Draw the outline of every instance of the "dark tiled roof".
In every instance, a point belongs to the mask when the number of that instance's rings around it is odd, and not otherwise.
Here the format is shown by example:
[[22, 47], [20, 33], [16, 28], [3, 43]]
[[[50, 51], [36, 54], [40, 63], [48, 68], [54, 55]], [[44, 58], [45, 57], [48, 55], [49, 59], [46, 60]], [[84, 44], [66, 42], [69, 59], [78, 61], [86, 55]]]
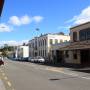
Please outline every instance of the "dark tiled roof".
[[70, 28], [70, 30], [81, 26], [88, 24], [90, 24], [90, 21], [76, 26]]

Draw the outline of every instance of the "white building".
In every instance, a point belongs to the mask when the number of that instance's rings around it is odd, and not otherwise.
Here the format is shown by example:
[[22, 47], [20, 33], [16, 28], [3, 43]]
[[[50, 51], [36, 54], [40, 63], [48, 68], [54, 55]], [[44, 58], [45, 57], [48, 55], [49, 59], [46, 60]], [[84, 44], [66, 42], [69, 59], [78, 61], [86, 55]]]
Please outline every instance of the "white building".
[[70, 36], [68, 35], [62, 35], [58, 33], [56, 34], [49, 34], [41, 35], [40, 37], [36, 37], [33, 39], [29, 41], [29, 56], [33, 57], [37, 56], [41, 56], [48, 59], [49, 61], [50, 55], [51, 46], [54, 44], [56, 44], [64, 42], [68, 42], [70, 40]]
[[18, 46], [15, 52], [15, 57], [19, 59], [22, 59], [30, 57], [29, 56], [29, 46]]

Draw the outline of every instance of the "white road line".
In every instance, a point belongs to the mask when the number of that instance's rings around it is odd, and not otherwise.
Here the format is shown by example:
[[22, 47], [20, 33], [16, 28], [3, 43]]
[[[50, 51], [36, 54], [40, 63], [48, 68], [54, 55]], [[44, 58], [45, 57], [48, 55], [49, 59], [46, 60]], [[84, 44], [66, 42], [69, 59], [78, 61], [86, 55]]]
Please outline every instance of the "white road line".
[[5, 76], [4, 79], [7, 80], [9, 79]]
[[7, 82], [8, 86], [11, 87], [12, 86], [10, 82], [8, 80]]
[[74, 73], [67, 73], [63, 71], [62, 72], [62, 68], [61, 70], [53, 69], [46, 68], [46, 70], [57, 72], [58, 72], [68, 75], [74, 76], [78, 76], [78, 74]]
[[82, 78], [90, 80], [90, 78], [86, 77], [80, 77]]
[[3, 76], [5, 76], [5, 73], [2, 73]]

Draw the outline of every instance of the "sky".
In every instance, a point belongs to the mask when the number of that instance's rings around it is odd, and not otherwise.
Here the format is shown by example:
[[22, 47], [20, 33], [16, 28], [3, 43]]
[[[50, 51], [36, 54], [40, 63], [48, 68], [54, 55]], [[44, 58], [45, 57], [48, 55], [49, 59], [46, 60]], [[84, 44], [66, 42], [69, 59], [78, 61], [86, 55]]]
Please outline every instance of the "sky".
[[[19, 44], [23, 42], [26, 42], [36, 36], [39, 36], [40, 34], [53, 33], [63, 32], [68, 35], [69, 33], [69, 28], [79, 24], [84, 23], [88, 21], [90, 21], [90, 0], [5, 0], [4, 6], [1, 18], [0, 19], [0, 45], [3, 44]], [[36, 28], [40, 28], [39, 29], [37, 32]]]

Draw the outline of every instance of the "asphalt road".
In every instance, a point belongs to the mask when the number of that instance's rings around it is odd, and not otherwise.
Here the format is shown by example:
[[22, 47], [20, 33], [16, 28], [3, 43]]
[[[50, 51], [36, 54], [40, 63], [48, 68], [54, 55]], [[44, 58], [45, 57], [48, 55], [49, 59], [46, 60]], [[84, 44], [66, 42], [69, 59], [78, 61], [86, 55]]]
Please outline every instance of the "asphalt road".
[[90, 90], [90, 79], [89, 75], [90, 75], [89, 73], [85, 73], [79, 72], [74, 71], [74, 72], [69, 70], [62, 67], [58, 68], [47, 66], [46, 66], [35, 64], [28, 62], [21, 62], [9, 60], [7, 60], [9, 59], [5, 60], [5, 65], [0, 67], [0, 71], [2, 75], [1, 75], [3, 83], [4, 83], [6, 90]]

